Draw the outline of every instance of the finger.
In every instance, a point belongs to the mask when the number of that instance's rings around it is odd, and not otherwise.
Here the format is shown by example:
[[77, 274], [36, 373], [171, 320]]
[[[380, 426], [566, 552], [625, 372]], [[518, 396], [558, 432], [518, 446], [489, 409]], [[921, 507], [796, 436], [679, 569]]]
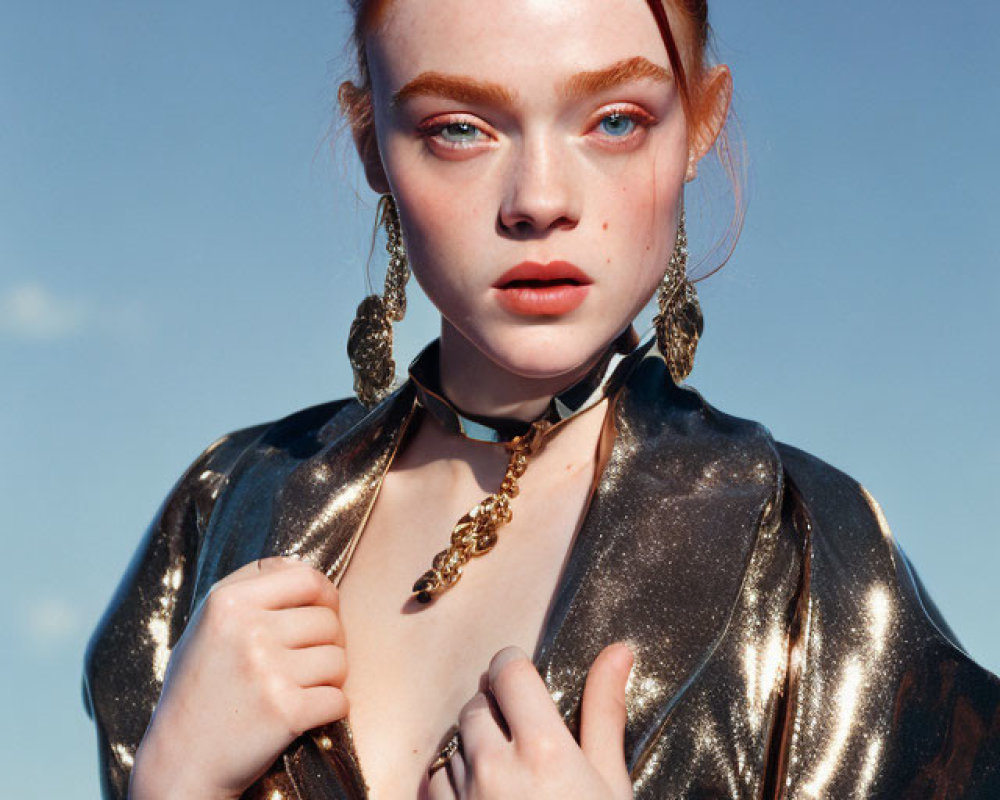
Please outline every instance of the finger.
[[282, 609], [266, 612], [272, 614], [276, 640], [287, 648], [297, 648], [328, 644], [344, 646], [344, 635], [339, 615], [328, 606], [316, 605]]
[[286, 660], [289, 675], [300, 687], [326, 686], [342, 687], [347, 674], [347, 661], [344, 648], [330, 645], [323, 645], [287, 651]]
[[564, 723], [555, 706], [541, 677], [523, 650], [517, 647], [508, 647], [498, 652], [491, 661], [488, 673], [490, 688], [515, 743], [530, 744], [531, 736], [556, 725], [569, 735]]
[[[423, 779], [427, 781], [426, 794], [427, 800], [454, 800], [459, 796], [452, 784], [448, 772], [448, 767], [444, 767], [437, 770], [427, 778]], [[422, 796], [422, 793], [418, 791], [418, 796]], [[457, 753], [453, 760], [458, 759]]]
[[462, 747], [460, 746], [458, 751], [449, 761], [446, 769], [453, 793], [457, 797], [462, 797], [467, 785], [467, 780], [468, 772]]
[[616, 643], [604, 648], [592, 664], [586, 680], [581, 707], [580, 746], [586, 758], [611, 787], [619, 785], [623, 779], [628, 780], [627, 768], [624, 761], [624, 732], [627, 719], [626, 706], [626, 687], [634, 658], [630, 649], [623, 643]]
[[349, 704], [346, 696], [341, 689], [328, 686], [316, 686], [302, 689], [299, 695], [298, 716], [300, 732], [310, 730], [346, 717], [349, 711]]
[[213, 593], [222, 592], [232, 595], [238, 603], [244, 603], [260, 608], [273, 610], [311, 605], [329, 606], [334, 612], [339, 612], [339, 594], [332, 581], [318, 570], [307, 565], [283, 568], [279, 566], [264, 570], [259, 575], [222, 586], [217, 585], [212, 588]]
[[483, 692], [477, 692], [461, 709], [458, 723], [465, 762], [468, 772], [474, 777], [477, 770], [477, 762], [487, 762], [495, 767], [497, 761], [502, 759], [510, 745], [495, 716], [489, 700]]
[[256, 559], [246, 564], [222, 578], [214, 586], [219, 587], [228, 585], [261, 575], [263, 573], [284, 569], [310, 567], [306, 562], [296, 556], [270, 556]]

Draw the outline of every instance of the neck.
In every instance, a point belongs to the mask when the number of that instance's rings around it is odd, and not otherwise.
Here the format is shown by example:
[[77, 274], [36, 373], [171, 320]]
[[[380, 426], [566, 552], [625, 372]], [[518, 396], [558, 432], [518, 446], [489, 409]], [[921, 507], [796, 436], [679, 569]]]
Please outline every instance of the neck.
[[512, 418], [527, 421], [534, 420], [545, 412], [552, 397], [581, 378], [596, 364], [602, 353], [597, 353], [589, 360], [572, 371], [548, 378], [532, 378], [518, 375], [502, 368], [485, 355], [446, 321], [442, 320], [440, 351], [440, 386], [450, 401], [460, 410], [476, 416]]

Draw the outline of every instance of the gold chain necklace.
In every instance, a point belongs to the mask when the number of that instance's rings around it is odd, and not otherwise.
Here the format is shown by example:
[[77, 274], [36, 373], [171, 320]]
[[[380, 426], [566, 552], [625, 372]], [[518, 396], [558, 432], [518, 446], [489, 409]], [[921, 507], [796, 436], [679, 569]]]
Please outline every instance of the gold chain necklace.
[[498, 491], [489, 495], [462, 517], [453, 528], [449, 546], [434, 557], [432, 568], [424, 573], [414, 584], [412, 592], [418, 602], [429, 603], [432, 598], [455, 585], [461, 577], [465, 566], [472, 558], [483, 556], [495, 546], [498, 540], [498, 530], [512, 519], [510, 501], [519, 494], [518, 481], [526, 470], [529, 458], [541, 448], [545, 435], [552, 426], [549, 420], [542, 419], [532, 423], [527, 433], [516, 437], [507, 444], [509, 459], [504, 478]]
[[498, 542], [498, 530], [512, 520], [511, 501], [519, 492], [518, 482], [525, 472], [530, 458], [538, 452], [556, 427], [596, 404], [621, 384], [629, 370], [642, 358], [648, 347], [636, 347], [634, 330], [629, 328], [602, 356], [588, 374], [553, 398], [544, 414], [532, 422], [500, 418], [474, 417], [461, 413], [445, 396], [439, 382], [439, 341], [434, 341], [419, 354], [410, 365], [409, 376], [416, 390], [417, 402], [450, 433], [486, 443], [503, 444], [509, 455], [505, 475], [498, 491], [486, 497], [459, 520], [452, 529], [449, 546], [434, 557], [431, 567], [413, 584], [412, 593], [417, 602], [426, 604], [456, 584], [470, 561], [489, 552]]

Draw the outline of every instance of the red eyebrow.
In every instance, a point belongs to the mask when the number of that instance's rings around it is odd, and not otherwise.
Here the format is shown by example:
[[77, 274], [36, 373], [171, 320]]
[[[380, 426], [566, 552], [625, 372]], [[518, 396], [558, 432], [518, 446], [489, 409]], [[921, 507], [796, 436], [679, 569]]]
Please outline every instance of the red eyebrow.
[[560, 89], [560, 94], [566, 98], [573, 98], [597, 93], [631, 81], [647, 79], [663, 82], [671, 82], [671, 71], [640, 56], [637, 56], [619, 61], [606, 68], [578, 73], [569, 79]]
[[[407, 83], [392, 96], [392, 105], [397, 106], [414, 97], [425, 95], [433, 95], [451, 98], [460, 102], [486, 105], [513, 106], [516, 95], [504, 86], [494, 82], [430, 71], [422, 73]], [[597, 93], [634, 80], [650, 79], [668, 83], [671, 79], [671, 71], [640, 56], [635, 56], [615, 63], [606, 68], [578, 73], [567, 80], [559, 89], [560, 96], [569, 99]]]
[[480, 81], [469, 77], [448, 75], [440, 72], [424, 72], [406, 84], [392, 96], [392, 105], [399, 105], [413, 97], [424, 95], [434, 95], [448, 97], [464, 103], [501, 105], [510, 107], [514, 101], [514, 96], [505, 86], [487, 81]]

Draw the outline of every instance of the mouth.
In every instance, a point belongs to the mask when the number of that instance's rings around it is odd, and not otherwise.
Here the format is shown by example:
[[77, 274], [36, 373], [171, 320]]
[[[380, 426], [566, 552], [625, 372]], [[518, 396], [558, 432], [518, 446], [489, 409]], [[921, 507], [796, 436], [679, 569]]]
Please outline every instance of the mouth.
[[571, 263], [563, 261], [554, 261], [547, 264], [532, 262], [522, 262], [506, 272], [492, 285], [497, 290], [500, 305], [509, 312], [522, 316], [557, 316], [566, 314], [580, 306], [585, 299], [592, 281], [588, 275]]
[[492, 286], [502, 290], [512, 288], [544, 288], [564, 286], [586, 286], [594, 282], [587, 274], [571, 263], [564, 261], [553, 261], [546, 264], [525, 261], [506, 271]]

